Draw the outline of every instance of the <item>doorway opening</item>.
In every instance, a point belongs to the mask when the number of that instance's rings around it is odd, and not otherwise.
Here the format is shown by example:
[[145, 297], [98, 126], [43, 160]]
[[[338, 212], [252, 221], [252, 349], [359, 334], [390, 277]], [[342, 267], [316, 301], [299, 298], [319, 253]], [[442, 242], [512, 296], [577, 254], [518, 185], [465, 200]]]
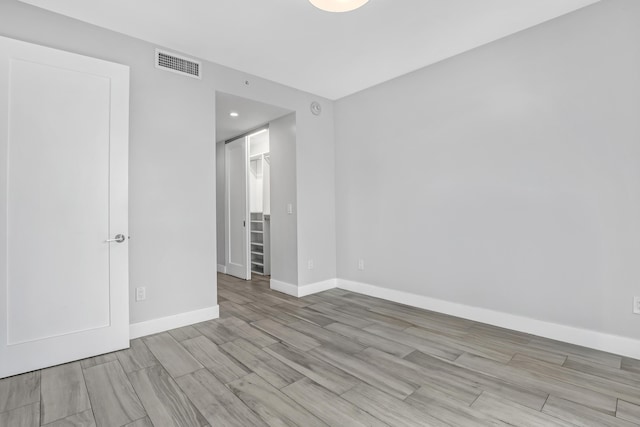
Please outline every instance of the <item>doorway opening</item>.
[[217, 183], [216, 187], [218, 271], [245, 280], [251, 280], [252, 275], [268, 280], [272, 277], [287, 277], [289, 266], [297, 264], [297, 221], [294, 214], [295, 206], [295, 113], [283, 108], [224, 93], [216, 92]]
[[249, 207], [250, 225], [249, 230], [250, 238], [249, 242], [250, 256], [250, 273], [266, 276], [270, 276], [270, 177], [269, 128], [248, 135], [249, 163]]

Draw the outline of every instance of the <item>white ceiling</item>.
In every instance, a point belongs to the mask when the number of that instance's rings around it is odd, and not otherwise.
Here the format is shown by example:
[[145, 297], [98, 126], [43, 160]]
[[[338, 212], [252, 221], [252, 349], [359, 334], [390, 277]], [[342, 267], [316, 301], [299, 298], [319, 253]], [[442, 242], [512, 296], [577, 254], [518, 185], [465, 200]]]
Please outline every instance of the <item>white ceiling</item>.
[[[270, 122], [275, 119], [281, 117], [290, 113], [291, 111], [271, 105], [228, 94], [220, 92], [216, 92], [216, 141], [220, 141], [227, 140]], [[230, 112], [238, 112], [238, 117], [231, 117]]]
[[28, 3], [145, 40], [331, 99], [337, 99], [398, 76], [434, 63], [594, 3], [600, 0], [371, 0], [361, 9], [345, 13], [330, 13], [319, 10], [305, 0], [20, 0]]

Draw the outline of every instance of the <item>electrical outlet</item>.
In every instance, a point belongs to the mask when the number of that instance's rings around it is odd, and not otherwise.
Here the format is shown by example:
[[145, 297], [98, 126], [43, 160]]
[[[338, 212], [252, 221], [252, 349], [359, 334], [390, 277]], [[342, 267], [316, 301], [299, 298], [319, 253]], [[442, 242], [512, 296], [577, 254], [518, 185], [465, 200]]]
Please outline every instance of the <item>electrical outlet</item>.
[[313, 270], [314, 268], [314, 261], [311, 259], [309, 259], [308, 262], [308, 268], [309, 270]]
[[137, 287], [135, 290], [135, 297], [136, 301], [142, 301], [146, 299], [146, 288], [144, 287]]
[[640, 297], [636, 296], [633, 301], [633, 313], [635, 314], [639, 314], [640, 316]]
[[292, 215], [293, 213], [293, 206], [290, 202], [288, 205], [287, 203], [287, 214]]
[[358, 270], [363, 271], [365, 270], [364, 260], [363, 259], [359, 259], [358, 262]]

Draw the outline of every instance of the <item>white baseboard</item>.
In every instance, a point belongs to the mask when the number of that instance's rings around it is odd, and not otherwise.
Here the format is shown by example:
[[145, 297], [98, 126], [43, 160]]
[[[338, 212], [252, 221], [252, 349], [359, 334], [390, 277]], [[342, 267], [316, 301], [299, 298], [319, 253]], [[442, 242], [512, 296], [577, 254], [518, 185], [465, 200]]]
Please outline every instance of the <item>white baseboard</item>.
[[162, 332], [173, 329], [205, 321], [219, 318], [219, 306], [215, 305], [207, 308], [179, 314], [151, 320], [132, 324], [130, 326], [130, 339], [133, 339]]
[[296, 297], [303, 297], [334, 288], [337, 286], [337, 279], [331, 279], [302, 286], [298, 286], [284, 282], [283, 282], [272, 279], [270, 281], [270, 288], [277, 291]]
[[318, 282], [298, 287], [298, 297], [302, 297], [310, 295], [332, 289], [337, 287], [337, 279], [330, 279], [320, 282]]
[[293, 296], [298, 297], [298, 289], [297, 285], [295, 285], [273, 279], [270, 279], [270, 289], [287, 294]]
[[217, 267], [217, 271], [221, 273], [226, 274], [226, 266], [224, 265], [218, 264]]
[[539, 320], [507, 313], [441, 300], [420, 295], [342, 279], [332, 279], [303, 286], [299, 286], [271, 279], [270, 284], [271, 289], [296, 297], [302, 297], [334, 288], [338, 288], [415, 307], [509, 329], [616, 354], [633, 358], [640, 359], [640, 340]]
[[399, 303], [479, 322], [569, 343], [633, 358], [640, 359], [640, 340], [588, 330], [491, 310], [446, 301], [410, 293], [342, 279], [337, 279], [337, 287], [346, 290]]

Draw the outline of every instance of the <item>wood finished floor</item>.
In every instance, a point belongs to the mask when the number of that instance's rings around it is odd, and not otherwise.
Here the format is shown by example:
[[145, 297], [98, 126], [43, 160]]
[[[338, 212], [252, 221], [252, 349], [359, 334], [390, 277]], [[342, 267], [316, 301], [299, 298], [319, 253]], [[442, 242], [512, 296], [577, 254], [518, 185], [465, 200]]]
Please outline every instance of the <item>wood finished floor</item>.
[[640, 361], [447, 316], [336, 289], [299, 299], [269, 290], [267, 281], [259, 277], [249, 283], [219, 274], [218, 291], [222, 318], [131, 341], [131, 349], [0, 380], [0, 427], [63, 426], [133, 427], [164, 426], [491, 426], [640, 426]]

